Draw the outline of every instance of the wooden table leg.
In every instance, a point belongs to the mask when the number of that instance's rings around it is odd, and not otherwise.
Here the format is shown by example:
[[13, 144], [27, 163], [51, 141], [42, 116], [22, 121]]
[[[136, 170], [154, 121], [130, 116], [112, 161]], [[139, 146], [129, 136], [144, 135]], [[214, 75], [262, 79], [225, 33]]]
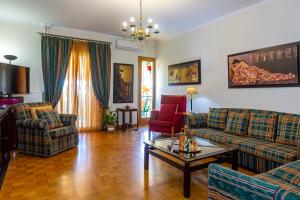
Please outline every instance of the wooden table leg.
[[236, 150], [232, 152], [232, 169], [236, 171], [238, 170], [238, 150]]
[[183, 194], [185, 198], [189, 198], [190, 196], [190, 173], [189, 164], [185, 164], [184, 171], [184, 177]]
[[148, 170], [149, 166], [149, 157], [148, 146], [149, 145], [145, 144], [144, 149], [144, 170]]
[[125, 131], [126, 130], [125, 123], [125, 113], [123, 110], [122, 115], [122, 131]]

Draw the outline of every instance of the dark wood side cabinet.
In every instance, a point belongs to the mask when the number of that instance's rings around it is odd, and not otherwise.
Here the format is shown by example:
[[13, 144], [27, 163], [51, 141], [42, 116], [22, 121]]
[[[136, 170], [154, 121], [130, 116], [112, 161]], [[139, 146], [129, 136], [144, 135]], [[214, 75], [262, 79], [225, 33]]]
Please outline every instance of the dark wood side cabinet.
[[0, 109], [0, 188], [1, 188], [5, 175], [9, 162], [10, 158], [9, 141], [9, 137], [10, 121], [10, 117], [9, 113], [10, 107], [8, 107], [4, 109]]
[[[17, 133], [17, 129], [15, 123], [15, 117], [14, 113], [11, 112], [11, 110], [10, 108], [8, 112], [10, 120], [9, 125], [9, 135], [10, 133], [9, 140], [9, 149], [12, 150], [17, 148], [18, 140]], [[20, 96], [14, 96], [10, 97], [0, 97], [0, 109], [3, 109], [15, 104], [24, 102], [24, 98]]]

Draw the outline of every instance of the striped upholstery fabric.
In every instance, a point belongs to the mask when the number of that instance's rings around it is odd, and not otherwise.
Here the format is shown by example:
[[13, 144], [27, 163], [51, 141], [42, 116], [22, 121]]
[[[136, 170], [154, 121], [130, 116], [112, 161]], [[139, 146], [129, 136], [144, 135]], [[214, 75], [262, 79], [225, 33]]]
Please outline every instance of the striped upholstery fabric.
[[208, 171], [208, 199], [213, 200], [221, 199], [230, 200], [236, 199], [261, 200], [265, 200], [269, 199], [270, 200], [274, 199], [276, 192], [280, 187], [277, 185], [271, 184], [256, 178], [251, 177], [224, 167], [216, 164], [210, 164]]
[[300, 160], [294, 162], [292, 162], [277, 168], [267, 172], [269, 174], [276, 178], [286, 182], [295, 186], [299, 187], [299, 191], [300, 189]]
[[193, 129], [198, 128], [202, 128], [207, 127], [207, 120], [208, 114], [206, 113], [187, 113], [189, 114], [185, 115], [185, 119], [187, 127]]
[[280, 179], [278, 179], [268, 173], [261, 173], [263, 174], [259, 174], [255, 176], [257, 178], [265, 181], [272, 184], [278, 185], [283, 189], [296, 193], [300, 194], [300, 187], [297, 187], [284, 181]]
[[217, 129], [224, 130], [226, 125], [226, 121], [227, 115], [228, 110], [225, 108], [209, 108], [208, 119], [207, 121], [208, 127]]
[[36, 111], [38, 118], [43, 120], [47, 121], [49, 129], [51, 129], [61, 127], [63, 126], [62, 122], [61, 122], [59, 114], [56, 111], [52, 110], [36, 110]]
[[244, 112], [245, 113], [241, 113], [230, 111], [228, 114], [226, 123], [226, 127], [224, 132], [233, 134], [242, 135], [247, 135], [248, 124], [249, 120], [249, 114]]
[[299, 115], [287, 114], [281, 114], [283, 115], [279, 115], [278, 119], [277, 134], [276, 142], [279, 143], [284, 144], [293, 145], [297, 146], [298, 140], [299, 142], [300, 128], [300, 117]]
[[275, 114], [263, 113], [265, 112], [257, 113], [251, 112], [249, 121], [248, 134], [250, 137], [257, 138], [273, 142], [275, 137], [275, 126], [276, 122], [277, 114], [273, 113]]
[[256, 176], [252, 177], [232, 170], [216, 164], [210, 164], [208, 171], [208, 199], [213, 200], [235, 200], [239, 199], [246, 200], [274, 200], [296, 200], [300, 198], [299, 188], [289, 185], [273, 177], [266, 173]]
[[15, 113], [17, 119], [16, 123], [18, 135], [18, 150], [20, 153], [24, 153], [38, 156], [49, 157], [56, 154], [71, 148], [77, 146], [78, 142], [78, 132], [75, 126], [76, 116], [72, 115], [62, 115], [56, 116], [63, 124], [66, 128], [53, 129], [49, 130], [49, 126], [48, 121], [40, 119], [32, 119], [31, 115], [23, 116], [18, 113], [24, 110], [28, 110], [32, 107], [47, 105], [51, 105], [48, 103], [25, 103], [12, 106], [12, 111]]

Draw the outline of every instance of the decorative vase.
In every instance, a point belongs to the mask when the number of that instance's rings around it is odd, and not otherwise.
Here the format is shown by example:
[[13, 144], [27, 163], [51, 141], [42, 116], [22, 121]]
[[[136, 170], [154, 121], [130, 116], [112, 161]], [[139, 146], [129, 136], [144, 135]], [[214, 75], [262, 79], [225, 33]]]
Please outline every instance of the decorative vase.
[[115, 131], [115, 125], [107, 125], [107, 131], [111, 132]]

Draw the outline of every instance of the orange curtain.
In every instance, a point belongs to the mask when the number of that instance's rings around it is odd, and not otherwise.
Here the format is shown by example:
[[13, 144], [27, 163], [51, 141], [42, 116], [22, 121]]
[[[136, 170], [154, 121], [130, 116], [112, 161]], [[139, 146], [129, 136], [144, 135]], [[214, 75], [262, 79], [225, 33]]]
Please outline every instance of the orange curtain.
[[58, 104], [56, 108], [59, 113], [63, 113], [74, 114], [78, 115], [77, 126], [80, 131], [94, 131], [102, 129], [102, 122], [103, 110], [96, 98], [94, 94], [92, 83], [90, 67], [90, 61], [88, 43], [81, 41], [74, 41], [73, 44], [71, 55], [64, 86], [63, 91]]

